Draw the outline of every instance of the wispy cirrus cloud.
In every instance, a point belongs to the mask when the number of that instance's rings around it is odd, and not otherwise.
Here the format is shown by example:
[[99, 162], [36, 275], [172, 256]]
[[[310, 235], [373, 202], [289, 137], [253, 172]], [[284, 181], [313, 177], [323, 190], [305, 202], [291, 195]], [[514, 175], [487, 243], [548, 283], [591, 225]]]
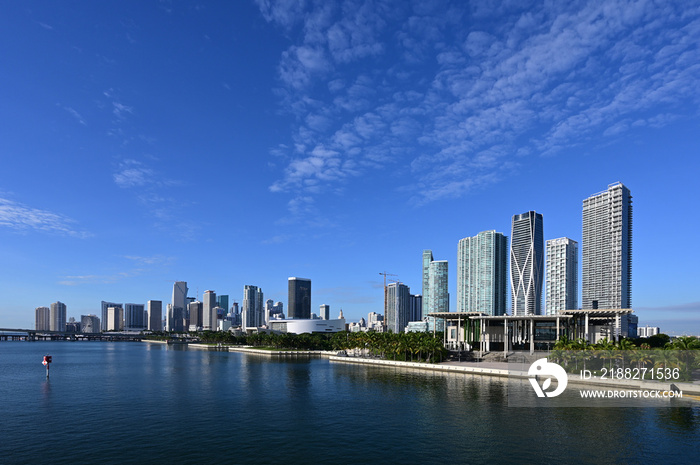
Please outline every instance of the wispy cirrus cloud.
[[76, 110], [71, 107], [63, 106], [64, 110], [66, 111], [76, 119], [81, 125], [85, 126], [87, 125], [84, 119]]
[[700, 98], [700, 7], [692, 2], [674, 4], [626, 0], [556, 3], [420, 2], [347, 0], [336, 2], [258, 0], [263, 18], [279, 27], [290, 39], [289, 47], [280, 55], [278, 92], [283, 110], [295, 116], [296, 124], [288, 140], [271, 150], [287, 164], [282, 176], [270, 185], [270, 191], [290, 193], [295, 200], [317, 195], [353, 178], [390, 167], [407, 167], [418, 204], [458, 196], [507, 176], [527, 156], [556, 154], [591, 140], [618, 137], [639, 126], [659, 127], [679, 117], [696, 114]]
[[58, 284], [68, 286], [76, 286], [84, 284], [92, 284], [96, 283], [105, 284], [110, 284], [149, 273], [158, 269], [167, 268], [175, 262], [175, 258], [161, 255], [147, 256], [141, 256], [131, 255], [120, 257], [128, 261], [123, 265], [123, 271], [116, 271], [109, 273], [101, 274], [68, 275], [62, 277]]
[[113, 174], [113, 178], [116, 185], [122, 188], [129, 188], [143, 186], [156, 181], [153, 179], [154, 175], [154, 171], [150, 168], [146, 167], [142, 162], [131, 159], [125, 159], [119, 163], [118, 170]]
[[154, 156], [150, 158], [154, 159], [149, 162], [136, 160], [132, 158], [125, 158], [118, 162], [116, 169], [112, 176], [115, 184], [119, 187], [133, 193], [137, 202], [149, 212], [149, 217], [153, 219], [155, 227], [166, 231], [184, 240], [193, 240], [199, 230], [199, 225], [192, 223], [182, 223], [181, 214], [183, 208], [192, 204], [191, 201], [184, 201], [176, 198], [173, 188], [184, 185], [181, 181], [168, 177], [152, 166], [155, 162]]
[[56, 234], [79, 238], [86, 238], [93, 235], [88, 232], [79, 230], [75, 227], [76, 221], [63, 215], [45, 210], [34, 208], [18, 202], [5, 198], [0, 198], [0, 226], [6, 227], [18, 231], [39, 231], [52, 234]]

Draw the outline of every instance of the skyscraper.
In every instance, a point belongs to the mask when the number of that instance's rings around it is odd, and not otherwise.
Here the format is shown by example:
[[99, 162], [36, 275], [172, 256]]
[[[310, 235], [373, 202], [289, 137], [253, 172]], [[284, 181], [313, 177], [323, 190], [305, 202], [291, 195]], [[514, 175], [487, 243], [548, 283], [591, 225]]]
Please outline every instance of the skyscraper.
[[543, 217], [534, 211], [512, 216], [512, 228], [510, 253], [511, 265], [511, 280], [512, 314], [517, 316], [541, 314], [542, 289], [544, 266]]
[[152, 331], [162, 331], [162, 301], [156, 300], [150, 300], [147, 302], [148, 322], [148, 329]]
[[185, 325], [185, 309], [179, 307], [175, 307], [171, 304], [167, 304], [166, 311], [167, 315], [166, 320], [166, 331], [182, 332], [186, 330]]
[[35, 330], [40, 331], [49, 331], [51, 326], [50, 309], [47, 307], [37, 307], [35, 310]]
[[272, 315], [275, 315], [275, 318], [283, 318], [284, 316], [284, 310], [283, 303], [279, 301], [273, 305], [272, 311]]
[[81, 315], [81, 333], [99, 333], [101, 329], [100, 320], [96, 315]]
[[229, 307], [229, 296], [227, 295], [219, 295], [217, 298], [217, 306], [224, 308], [228, 313]]
[[216, 298], [215, 292], [210, 290], [206, 290], [203, 296], [202, 325], [203, 330], [217, 331], [217, 327]]
[[144, 310], [145, 306], [142, 304], [124, 303], [124, 329], [128, 331], [141, 331], [146, 329], [146, 322], [144, 319]]
[[248, 285], [244, 285], [244, 295], [242, 307], [242, 328], [244, 329], [248, 327], [261, 327], [264, 323], [264, 317], [263, 294], [262, 290], [256, 286]]
[[502, 315], [506, 313], [507, 277], [507, 237], [493, 230], [481, 232], [475, 236], [461, 239], [458, 244], [457, 275], [457, 312], [480, 312], [490, 315]]
[[321, 319], [328, 320], [330, 319], [330, 306], [326, 304], [321, 304], [319, 314]]
[[272, 299], [268, 299], [265, 301], [264, 314], [264, 320], [265, 324], [269, 324], [270, 319], [273, 312], [274, 301]]
[[402, 333], [410, 320], [410, 290], [406, 284], [393, 282], [387, 285], [387, 306], [385, 309], [387, 331], [395, 333]]
[[115, 303], [111, 302], [101, 301], [101, 331], [107, 331], [108, 317], [108, 307], [117, 307], [121, 308], [123, 304]]
[[57, 302], [50, 304], [50, 331], [66, 331], [66, 305], [58, 300]]
[[411, 295], [409, 299], [410, 304], [409, 321], [422, 321], [422, 316], [423, 300], [422, 295], [418, 294], [419, 295]]
[[610, 184], [607, 190], [593, 195], [583, 201], [582, 273], [582, 309], [614, 309], [631, 307], [632, 243], [632, 197], [629, 190], [621, 182]]
[[307, 319], [311, 318], [311, 279], [292, 277], [288, 277], [288, 312], [287, 317], [290, 319]]
[[[429, 285], [428, 289], [429, 295], [427, 313], [442, 312], [449, 312], [448, 272], [448, 262], [444, 260], [440, 261], [431, 261], [429, 267]], [[426, 307], [424, 299], [423, 304], [424, 309], [423, 314], [426, 315], [425, 307]]]
[[433, 260], [432, 250], [424, 250], [422, 256], [422, 292], [423, 300], [422, 317], [425, 318], [429, 310], [428, 307], [428, 302], [430, 302], [430, 297], [429, 293], [430, 289], [430, 285], [429, 274], [430, 264]]
[[107, 331], [122, 331], [124, 328], [124, 309], [120, 306], [113, 307], [109, 306], [107, 313]]
[[188, 331], [192, 332], [202, 330], [203, 322], [203, 303], [198, 301], [188, 302], [188, 308], [190, 319]]
[[185, 301], [187, 296], [188, 288], [186, 282], [176, 281], [173, 286], [172, 301], [173, 307], [185, 308]]
[[578, 309], [578, 242], [565, 237], [546, 241], [545, 305], [545, 314], [554, 315], [564, 310]]

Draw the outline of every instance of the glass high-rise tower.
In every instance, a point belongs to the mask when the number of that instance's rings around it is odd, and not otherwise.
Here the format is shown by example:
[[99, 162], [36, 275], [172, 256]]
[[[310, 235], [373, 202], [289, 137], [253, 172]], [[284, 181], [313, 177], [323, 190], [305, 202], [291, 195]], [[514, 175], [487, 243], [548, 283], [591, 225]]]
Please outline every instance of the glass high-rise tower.
[[457, 312], [480, 312], [490, 315], [502, 315], [506, 313], [507, 277], [507, 258], [508, 254], [507, 237], [493, 230], [481, 232], [475, 236], [461, 239], [458, 245], [457, 276]]
[[288, 277], [288, 313], [287, 317], [290, 319], [307, 319], [311, 318], [311, 279], [292, 277]]
[[511, 282], [512, 314], [518, 316], [541, 314], [542, 288], [544, 269], [544, 256], [543, 223], [542, 215], [534, 211], [512, 216], [512, 226], [510, 256], [511, 264]]
[[424, 250], [422, 256], [422, 294], [423, 300], [422, 313], [422, 317], [425, 318], [429, 312], [430, 283], [429, 272], [430, 264], [433, 260], [433, 255], [431, 250]]
[[582, 309], [624, 309], [631, 308], [632, 240], [632, 197], [628, 188], [618, 181], [610, 185], [607, 190], [591, 196], [583, 201], [582, 273]]
[[[429, 268], [429, 298], [427, 304], [427, 313], [442, 312], [449, 312], [448, 272], [448, 263], [445, 259], [440, 261], [431, 261]], [[424, 301], [424, 307], [425, 309], [425, 299]], [[426, 314], [424, 309], [424, 316]]]

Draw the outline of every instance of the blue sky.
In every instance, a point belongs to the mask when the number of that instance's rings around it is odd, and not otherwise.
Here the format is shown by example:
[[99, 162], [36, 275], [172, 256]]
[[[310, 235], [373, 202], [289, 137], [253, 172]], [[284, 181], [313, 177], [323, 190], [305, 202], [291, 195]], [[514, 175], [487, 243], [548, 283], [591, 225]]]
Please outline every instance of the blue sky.
[[670, 334], [700, 333], [697, 230], [700, 77], [700, 7], [695, 1], [659, 6], [650, 1], [553, 2], [243, 1], [234, 2], [144, 1], [102, 2], [11, 2], [0, 6], [0, 185], [1, 327], [34, 327], [34, 308], [59, 300], [67, 304], [69, 317], [98, 312], [101, 300], [142, 303], [149, 299], [170, 300], [173, 280], [187, 280], [193, 296], [211, 288], [240, 302], [245, 284], [261, 286], [266, 297], [287, 302], [287, 276], [312, 278], [312, 312], [325, 302], [352, 321], [383, 308], [381, 271], [392, 273], [420, 294], [422, 249], [432, 249], [436, 260], [449, 260], [451, 307], [455, 311], [457, 240], [493, 228], [510, 236], [510, 216], [532, 209], [544, 214], [545, 239], [567, 236], [580, 241], [582, 200], [619, 180], [630, 188], [634, 199], [633, 306], [642, 324], [657, 325]]

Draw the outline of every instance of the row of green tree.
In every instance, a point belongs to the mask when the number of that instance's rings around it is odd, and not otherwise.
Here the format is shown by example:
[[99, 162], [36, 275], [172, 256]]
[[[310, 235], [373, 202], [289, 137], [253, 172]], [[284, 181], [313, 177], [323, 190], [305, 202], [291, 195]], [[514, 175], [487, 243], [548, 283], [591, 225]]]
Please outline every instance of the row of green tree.
[[[310, 334], [274, 333], [262, 332], [239, 336], [223, 331], [206, 331], [198, 333], [198, 338], [201, 342], [218, 344], [241, 345], [272, 349], [344, 351], [347, 355], [382, 358], [404, 361], [440, 362], [447, 356], [447, 351], [442, 344], [442, 333], [434, 335], [430, 333], [389, 333], [367, 332], [350, 332], [344, 331], [331, 334], [314, 333]], [[155, 339], [166, 339], [170, 336], [165, 333], [154, 333], [145, 337]]]
[[[623, 338], [614, 343], [605, 338], [594, 344], [591, 344], [582, 338], [576, 339], [570, 339], [566, 336], [561, 336], [554, 346], [554, 350], [608, 350], [612, 349], [623, 350], [642, 350], [646, 349], [659, 348], [681, 350], [691, 350], [700, 349], [700, 340], [695, 336], [681, 336], [676, 338], [671, 341], [669, 336], [662, 334], [647, 338], [631, 339]], [[663, 340], [663, 344], [658, 344]]]
[[659, 380], [659, 369], [670, 370], [673, 374], [673, 380], [664, 375], [664, 381], [689, 381], [693, 379], [693, 371], [700, 369], [700, 339], [694, 336], [682, 336], [666, 342], [663, 348], [653, 347], [645, 342], [637, 344], [629, 339], [622, 339], [614, 344], [606, 338], [593, 345], [583, 339], [573, 340], [563, 337], [555, 344], [551, 358], [561, 364], [568, 372], [577, 372], [581, 369], [587, 369], [599, 373], [611, 373], [613, 370], [624, 377], [632, 377], [637, 380], [640, 373], [642, 378]]
[[395, 333], [361, 332], [338, 333], [334, 340], [335, 344], [334, 349], [347, 351], [350, 355], [383, 358], [395, 360], [433, 363], [442, 362], [448, 353], [443, 344], [443, 333], [434, 334], [425, 332]]

